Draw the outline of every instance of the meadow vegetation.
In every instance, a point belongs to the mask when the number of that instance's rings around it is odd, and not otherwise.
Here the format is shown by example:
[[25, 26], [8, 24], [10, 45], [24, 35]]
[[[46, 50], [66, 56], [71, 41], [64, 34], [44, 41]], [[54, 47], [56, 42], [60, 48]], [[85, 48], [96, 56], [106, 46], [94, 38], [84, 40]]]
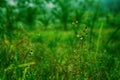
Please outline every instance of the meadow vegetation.
[[[2, 0], [4, 1], [0, 1], [0, 12], [1, 10], [0, 16], [1, 20], [0, 21], [0, 80], [120, 80], [120, 29], [120, 10], [117, 4], [119, 0], [114, 1], [118, 1], [115, 6], [111, 7], [107, 4], [105, 5], [103, 6], [102, 2], [97, 2], [94, 0], [83, 0], [83, 2], [78, 0], [74, 1], [60, 0], [61, 1], [55, 0], [29, 0], [23, 1], [25, 0], [18, 1], [10, 0], [14, 2], [9, 2], [9, 0]], [[46, 7], [45, 8], [46, 4], [51, 10]], [[53, 7], [53, 2], [54, 4], [55, 7]], [[110, 3], [108, 0], [109, 5]]]

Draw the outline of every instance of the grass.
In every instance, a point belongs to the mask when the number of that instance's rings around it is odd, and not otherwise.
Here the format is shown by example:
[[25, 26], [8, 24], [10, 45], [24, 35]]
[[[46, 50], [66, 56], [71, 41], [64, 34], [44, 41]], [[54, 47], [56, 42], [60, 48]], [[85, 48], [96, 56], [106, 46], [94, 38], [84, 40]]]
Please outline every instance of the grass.
[[[70, 31], [50, 30], [45, 30], [45, 31], [38, 29], [31, 31], [21, 31], [15, 30], [13, 33], [14, 36], [11, 38], [5, 34], [4, 34], [3, 38], [0, 39], [0, 80], [119, 80], [120, 78], [120, 67], [119, 69], [120, 64], [120, 60], [118, 56], [112, 56], [115, 54], [109, 54], [109, 50], [108, 52], [104, 47], [104, 44], [109, 36], [109, 33], [113, 30], [111, 29], [107, 29], [109, 30], [104, 29], [102, 23], [100, 27], [101, 28], [95, 29], [93, 31], [94, 35], [92, 39], [91, 43], [89, 43], [89, 29], [88, 31], [88, 35], [84, 35], [84, 34], [83, 30], [77, 30], [80, 32], [78, 38], [74, 33], [74, 31], [68, 30]], [[113, 44], [117, 44], [119, 42], [117, 42]], [[82, 36], [83, 38], [80, 37]]]

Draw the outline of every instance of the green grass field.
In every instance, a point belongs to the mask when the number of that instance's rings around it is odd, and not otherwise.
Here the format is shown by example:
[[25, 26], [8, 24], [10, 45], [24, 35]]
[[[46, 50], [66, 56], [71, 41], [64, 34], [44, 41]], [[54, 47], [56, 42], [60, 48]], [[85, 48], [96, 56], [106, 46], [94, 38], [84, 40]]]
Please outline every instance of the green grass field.
[[[120, 43], [120, 42], [116, 40], [116, 42], [107, 44], [104, 43], [109, 39], [109, 34], [115, 30], [113, 29], [106, 29], [99, 27], [101, 28], [94, 29], [93, 32], [94, 33], [92, 37], [90, 42], [89, 40], [90, 35], [89, 28], [85, 33], [83, 29], [78, 30], [79, 34], [80, 35], [76, 35], [75, 36], [74, 31], [70, 30], [66, 31], [62, 30], [57, 30], [53, 29], [49, 30], [44, 30], [46, 31], [36, 28], [38, 29], [32, 30], [17, 30], [13, 31], [12, 38], [11, 38], [5, 34], [4, 34], [2, 39], [0, 39], [0, 80], [120, 80], [120, 58], [117, 53], [119, 53], [119, 45], [116, 45]], [[114, 51], [112, 51], [108, 49], [112, 49]], [[107, 47], [104, 45], [108, 45]], [[115, 53], [113, 52], [116, 51]]]
[[0, 80], [120, 80], [120, 0], [0, 0]]

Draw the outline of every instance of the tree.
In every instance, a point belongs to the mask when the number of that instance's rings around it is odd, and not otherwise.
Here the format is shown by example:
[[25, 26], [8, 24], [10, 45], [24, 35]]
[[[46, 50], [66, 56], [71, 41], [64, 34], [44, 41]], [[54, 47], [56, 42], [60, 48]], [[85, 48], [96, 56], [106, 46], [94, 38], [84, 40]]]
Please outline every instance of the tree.
[[55, 16], [58, 20], [59, 18], [59, 20], [63, 26], [65, 31], [66, 30], [68, 29], [68, 24], [67, 26], [68, 22], [70, 13], [70, 8], [71, 10], [70, 5], [71, 7], [70, 1], [66, 0], [60, 0], [58, 1], [56, 0], [55, 5], [56, 3], [56, 6], [52, 12]]

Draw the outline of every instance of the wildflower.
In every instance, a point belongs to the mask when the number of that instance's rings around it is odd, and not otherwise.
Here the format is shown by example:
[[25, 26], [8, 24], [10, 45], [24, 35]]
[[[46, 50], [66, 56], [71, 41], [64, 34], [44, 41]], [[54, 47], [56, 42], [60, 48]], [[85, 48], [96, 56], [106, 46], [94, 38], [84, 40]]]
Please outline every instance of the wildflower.
[[76, 53], [76, 50], [72, 51], [75, 53]]
[[78, 20], [77, 19], [71, 23], [74, 24], [72, 25], [78, 24]]
[[83, 40], [83, 37], [80, 37], [80, 40]]
[[77, 25], [78, 21], [78, 20], [76, 20], [75, 22]]
[[80, 35], [79, 34], [76, 35], [79, 39]]
[[33, 54], [33, 50], [30, 50], [30, 54], [32, 55]]

